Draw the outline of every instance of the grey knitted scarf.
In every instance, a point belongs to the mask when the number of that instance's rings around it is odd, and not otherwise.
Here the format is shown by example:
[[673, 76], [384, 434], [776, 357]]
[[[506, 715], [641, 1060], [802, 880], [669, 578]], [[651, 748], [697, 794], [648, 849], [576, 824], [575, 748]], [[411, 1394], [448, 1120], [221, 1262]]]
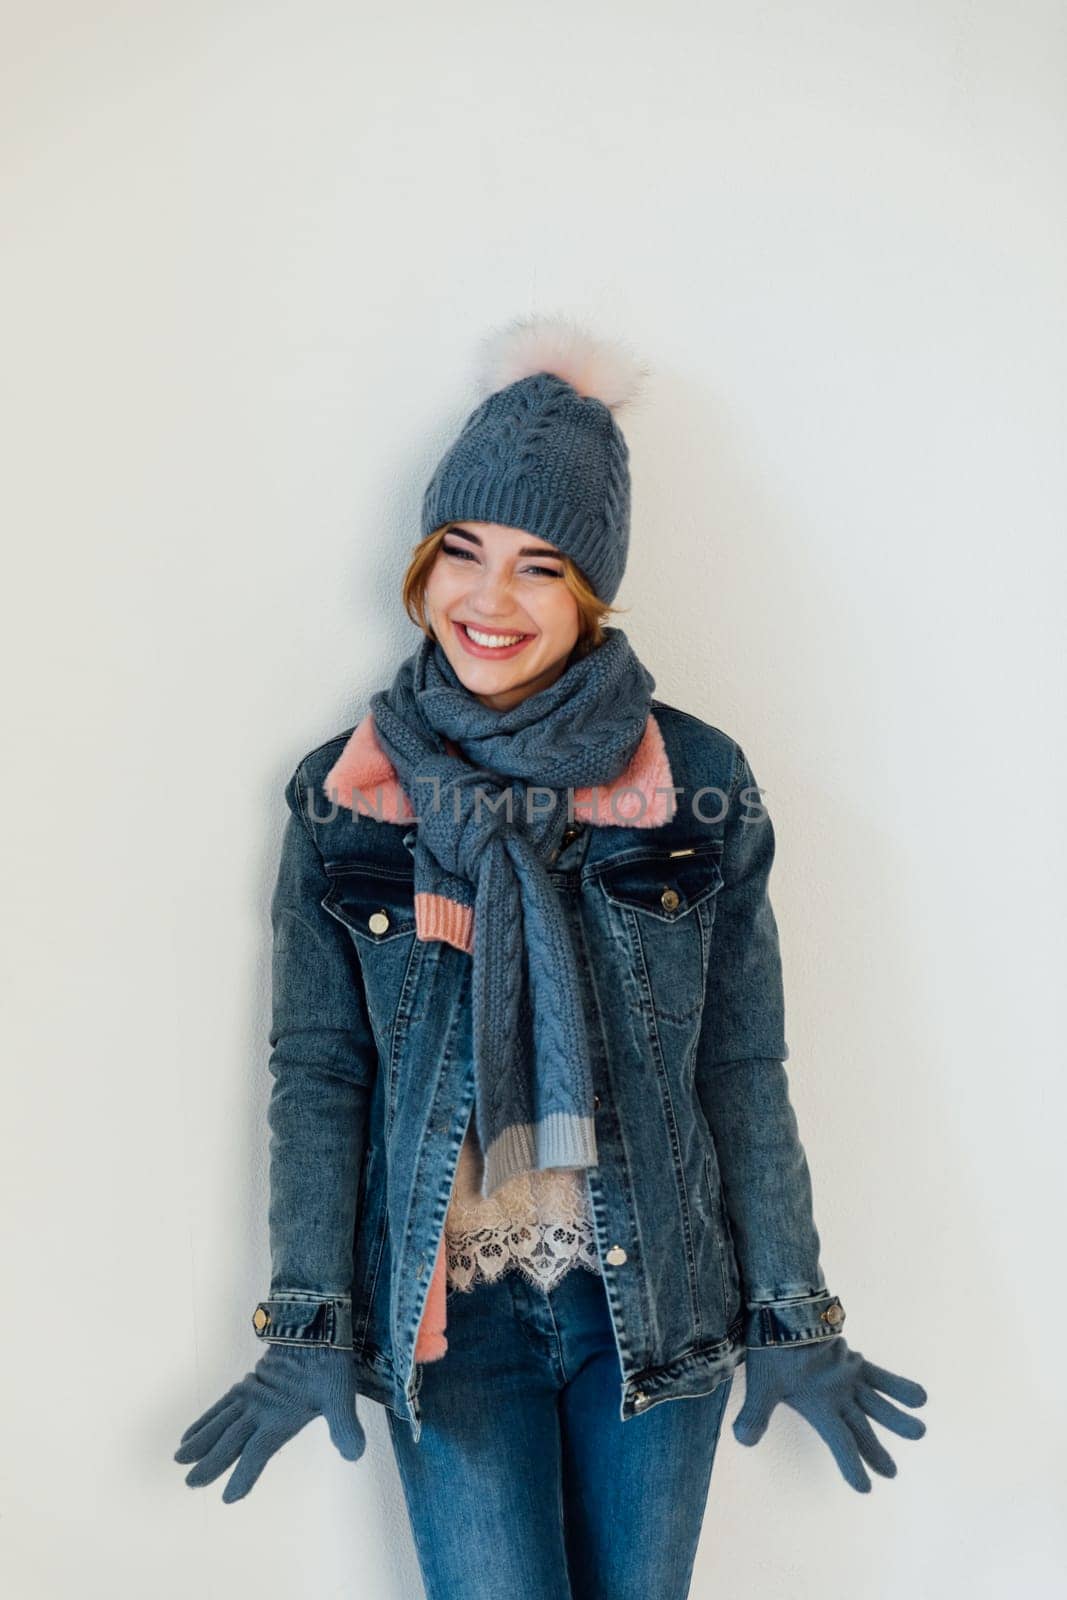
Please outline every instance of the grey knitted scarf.
[[[602, 645], [569, 665], [554, 683], [505, 712], [488, 709], [462, 684], [437, 641], [426, 637], [400, 666], [390, 687], [371, 696], [370, 705], [379, 742], [392, 763], [418, 820], [414, 855], [415, 891], [442, 895], [473, 909], [472, 987], [476, 1132], [484, 1154], [483, 1197], [523, 1170], [597, 1165], [593, 1097], [584, 1015], [568, 924], [546, 866], [568, 822], [567, 790], [611, 783], [624, 770], [644, 735], [655, 680], [636, 656], [623, 630], [608, 627]], [[447, 738], [461, 754], [448, 753]]]

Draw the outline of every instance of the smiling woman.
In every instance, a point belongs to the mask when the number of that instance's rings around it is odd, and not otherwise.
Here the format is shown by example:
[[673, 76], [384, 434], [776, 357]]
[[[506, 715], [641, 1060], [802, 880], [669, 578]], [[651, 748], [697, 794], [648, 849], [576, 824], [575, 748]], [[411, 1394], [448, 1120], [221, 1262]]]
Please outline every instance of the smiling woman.
[[[438, 465], [422, 500], [422, 531], [403, 582], [403, 604], [423, 635], [357, 724], [305, 755], [285, 787], [289, 813], [275, 893], [270, 1123], [271, 1283], [251, 1322], [268, 1348], [257, 1367], [187, 1429], [177, 1453], [198, 1485], [235, 1466], [223, 1499], [246, 1495], [274, 1450], [318, 1414], [346, 1458], [364, 1451], [355, 1395], [383, 1404], [430, 1600], [686, 1597], [733, 1373], [746, 1365], [746, 1400], [733, 1431], [752, 1444], [780, 1401], [807, 1417], [857, 1491], [897, 1471], [868, 1418], [915, 1439], [924, 1427], [883, 1397], [920, 1405], [922, 1387], [868, 1362], [843, 1340], [844, 1308], [823, 1277], [808, 1168], [789, 1094], [781, 960], [768, 886], [776, 840], [745, 751], [727, 732], [653, 696], [655, 680], [620, 628], [606, 624], [625, 570], [630, 534], [629, 452], [614, 413], [634, 394], [639, 373], [631, 358], [553, 318], [521, 322], [490, 342], [484, 397]], [[710, 791], [724, 802], [711, 813], [696, 805]]]
[[516, 694], [533, 692], [551, 681], [551, 661], [579, 660], [604, 642], [604, 621], [620, 610], [598, 596], [575, 562], [555, 545], [533, 544], [524, 532], [496, 523], [449, 522], [432, 532], [415, 547], [402, 587], [402, 599], [409, 616], [429, 638], [436, 638], [458, 671], [460, 649], [473, 659], [492, 662], [522, 658], [522, 666], [504, 680], [498, 675], [484, 674], [479, 690], [500, 710], [515, 702]]

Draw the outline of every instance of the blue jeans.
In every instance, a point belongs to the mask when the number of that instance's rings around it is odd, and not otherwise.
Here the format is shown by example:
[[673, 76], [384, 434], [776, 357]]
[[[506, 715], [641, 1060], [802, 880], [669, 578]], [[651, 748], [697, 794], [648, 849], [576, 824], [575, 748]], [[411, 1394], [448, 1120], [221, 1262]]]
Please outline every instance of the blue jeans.
[[621, 1375], [603, 1279], [577, 1265], [547, 1294], [512, 1269], [493, 1283], [448, 1295], [448, 1351], [442, 1360], [424, 1365], [420, 1397], [424, 1430], [415, 1445], [408, 1423], [386, 1411], [428, 1600], [683, 1600], [687, 1596], [732, 1374], [709, 1394], [661, 1402], [623, 1422], [619, 1416]]

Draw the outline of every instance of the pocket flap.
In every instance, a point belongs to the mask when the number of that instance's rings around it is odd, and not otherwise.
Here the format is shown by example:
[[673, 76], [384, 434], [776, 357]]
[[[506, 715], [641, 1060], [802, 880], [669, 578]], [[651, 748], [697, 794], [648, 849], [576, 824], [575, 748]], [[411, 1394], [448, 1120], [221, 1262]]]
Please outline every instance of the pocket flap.
[[414, 873], [392, 873], [361, 867], [328, 869], [332, 884], [322, 903], [325, 909], [351, 929], [356, 936], [374, 945], [414, 932], [416, 924], [414, 900]]
[[649, 913], [667, 922], [675, 921], [717, 892], [723, 885], [720, 863], [722, 849], [721, 842], [705, 843], [690, 847], [680, 847], [674, 851], [664, 848], [601, 867], [599, 873], [601, 885], [611, 900]]

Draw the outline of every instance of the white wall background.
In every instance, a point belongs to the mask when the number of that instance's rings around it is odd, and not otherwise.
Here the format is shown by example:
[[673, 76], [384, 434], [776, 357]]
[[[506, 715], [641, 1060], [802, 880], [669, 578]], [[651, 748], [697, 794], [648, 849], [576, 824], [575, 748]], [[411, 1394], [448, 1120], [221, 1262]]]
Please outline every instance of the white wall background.
[[664, 696], [725, 727], [749, 752], [777, 825], [775, 892], [786, 970], [793, 1092], [813, 1172], [827, 1276], [848, 1307], [851, 1344], [930, 1388], [921, 1444], [884, 1433], [900, 1475], [857, 1497], [814, 1432], [781, 1410], [758, 1450], [742, 1451], [725, 1425], [692, 1594], [878, 1600], [1059, 1594], [1063, 1516], [1063, 820], [1065, 18], [1052, 2], [967, 0], [545, 4], [46, 0], [4, 8], [2, 65], [3, 575], [6, 1235], [2, 1577], [16, 1600], [253, 1595], [411, 1597], [421, 1590], [382, 1411], [367, 1403], [368, 1457], [343, 1464], [317, 1422], [283, 1451], [239, 1506], [187, 1487], [171, 1453], [183, 1428], [257, 1359], [249, 1316], [268, 1279], [266, 1153], [269, 897], [284, 818], [282, 787], [300, 754], [353, 722], [417, 639], [396, 597], [425, 479], [471, 405], [471, 359], [485, 331], [522, 311], [563, 311], [629, 341], [654, 369], [645, 403], [629, 417], [636, 505], [623, 620]]

